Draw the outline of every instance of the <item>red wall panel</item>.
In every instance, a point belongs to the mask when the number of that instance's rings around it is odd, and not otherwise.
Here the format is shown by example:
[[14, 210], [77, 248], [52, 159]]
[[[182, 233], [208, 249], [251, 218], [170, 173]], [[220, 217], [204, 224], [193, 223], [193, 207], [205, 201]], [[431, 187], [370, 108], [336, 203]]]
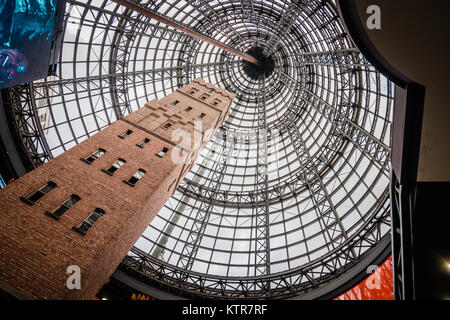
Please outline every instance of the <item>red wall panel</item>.
[[387, 260], [380, 265], [376, 270], [365, 279], [351, 289], [334, 299], [335, 300], [393, 300], [393, 286], [392, 263], [392, 255]]

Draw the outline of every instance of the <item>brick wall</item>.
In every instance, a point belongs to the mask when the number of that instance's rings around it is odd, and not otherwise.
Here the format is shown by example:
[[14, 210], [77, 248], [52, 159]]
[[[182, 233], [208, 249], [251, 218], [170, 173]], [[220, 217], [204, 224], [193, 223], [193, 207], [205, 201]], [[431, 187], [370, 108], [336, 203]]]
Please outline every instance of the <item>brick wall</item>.
[[[171, 162], [171, 153], [180, 150], [170, 139], [172, 132], [181, 127], [193, 134], [193, 127], [187, 125], [202, 113], [206, 114], [202, 120], [204, 130], [218, 126], [228, 113], [234, 95], [213, 87], [198, 78], [191, 84], [160, 100], [151, 101], [143, 108], [118, 121], [49, 162], [20, 178], [0, 191], [0, 286], [6, 290], [11, 287], [30, 299], [89, 299], [93, 298], [176, 188], [176, 182], [186, 170], [186, 166]], [[66, 286], [68, 275], [66, 271], [69, 265], [78, 265], [81, 270], [81, 289], [69, 290]], [[106, 212], [84, 235], [71, 228], [80, 225], [98, 207]], [[49, 181], [53, 181], [58, 186], [31, 205], [19, 199], [27, 197]], [[74, 193], [82, 199], [57, 219], [44, 213], [53, 211]], [[126, 160], [125, 164], [112, 175], [102, 172], [119, 158]], [[147, 172], [134, 186], [124, 183], [140, 168]], [[89, 164], [79, 159], [87, 157], [100, 148], [106, 150], [105, 154]], [[212, 90], [212, 96], [205, 101], [199, 99], [200, 95]], [[167, 130], [160, 128], [169, 120], [175, 124]], [[169, 149], [163, 158], [156, 156], [163, 148]], [[136, 147], [146, 138], [151, 141], [142, 148]], [[134, 131], [124, 139], [118, 137], [128, 130]], [[195, 95], [189, 95], [193, 86], [199, 90]], [[185, 112], [186, 106], [192, 106], [193, 112]], [[220, 103], [212, 104], [219, 97]], [[177, 105], [170, 104], [177, 99]], [[206, 142], [206, 135], [201, 145]]]

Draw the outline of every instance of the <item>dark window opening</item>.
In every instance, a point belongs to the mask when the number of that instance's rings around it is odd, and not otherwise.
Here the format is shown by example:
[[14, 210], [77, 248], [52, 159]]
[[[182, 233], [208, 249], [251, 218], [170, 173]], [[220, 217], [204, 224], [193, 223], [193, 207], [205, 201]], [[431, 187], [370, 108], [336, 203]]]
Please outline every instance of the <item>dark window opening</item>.
[[77, 195], [74, 195], [73, 193], [69, 199], [65, 201], [62, 205], [52, 212], [47, 211], [46, 214], [54, 218], [59, 220], [62, 215], [78, 202], [78, 201], [82, 199]]
[[177, 100], [174, 101], [170, 104], [175, 105], [176, 105], [180, 102]]
[[75, 225], [73, 228], [74, 230], [84, 235], [87, 233], [87, 232], [97, 220], [101, 218], [105, 213], [104, 209], [96, 208], [93, 213], [82, 222], [80, 226], [76, 227]]
[[28, 204], [32, 205], [41, 198], [48, 193], [57, 186], [55, 182], [49, 181], [47, 184], [39, 189], [27, 198], [23, 197], [20, 198], [20, 199]]
[[157, 154], [156, 155], [161, 158], [168, 152], [168, 148], [164, 147], [162, 151]]
[[137, 146], [141, 148], [145, 148], [143, 147], [148, 144], [150, 141], [151, 140], [147, 138], [146, 137], [143, 141], [136, 145]]
[[116, 171], [127, 162], [123, 159], [119, 158], [118, 160], [111, 165], [108, 169], [104, 170], [102, 168], [102, 171], [111, 175]]
[[163, 129], [167, 130], [168, 129], [173, 125], [170, 123], [166, 123], [163, 127]]
[[95, 152], [89, 156], [85, 159], [80, 159], [90, 164], [98, 158], [102, 156], [102, 155], [106, 153], [106, 150], [100, 148]]
[[200, 116], [201, 119], [205, 117], [206, 114], [205, 113], [201, 113]]
[[205, 101], [207, 98], [207, 96], [204, 95], [199, 98], [203, 101]]
[[121, 138], [124, 139], [128, 136], [133, 132], [132, 130], [128, 130], [123, 134], [118, 136]]
[[127, 183], [129, 185], [133, 186], [145, 175], [146, 171], [142, 169], [140, 169], [128, 180], [124, 180], [123, 182]]
[[189, 107], [184, 110], [187, 112], [188, 112], [192, 110], [192, 107]]

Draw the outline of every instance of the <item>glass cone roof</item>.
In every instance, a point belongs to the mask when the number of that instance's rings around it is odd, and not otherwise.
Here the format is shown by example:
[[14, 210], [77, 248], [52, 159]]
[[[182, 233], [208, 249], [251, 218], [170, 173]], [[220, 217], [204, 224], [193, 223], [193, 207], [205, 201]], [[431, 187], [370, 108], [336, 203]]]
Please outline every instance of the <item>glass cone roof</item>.
[[334, 1], [243, 1], [233, 0], [207, 1], [137, 1], [143, 5], [243, 52], [266, 55], [265, 65], [250, 70], [240, 58], [109, 1], [71, 1], [67, 3], [64, 40], [57, 77], [32, 83], [31, 90], [39, 114], [45, 114], [40, 123], [44, 136], [36, 149], [51, 156], [56, 156], [155, 98], [161, 98], [198, 77], [237, 94], [231, 114], [204, 149], [196, 164], [135, 245], [123, 263], [159, 287], [177, 288], [182, 295], [234, 298], [293, 297], [328, 284], [351, 272], [389, 236], [389, 149], [394, 85], [376, 71], [359, 52], [346, 34], [337, 13]]

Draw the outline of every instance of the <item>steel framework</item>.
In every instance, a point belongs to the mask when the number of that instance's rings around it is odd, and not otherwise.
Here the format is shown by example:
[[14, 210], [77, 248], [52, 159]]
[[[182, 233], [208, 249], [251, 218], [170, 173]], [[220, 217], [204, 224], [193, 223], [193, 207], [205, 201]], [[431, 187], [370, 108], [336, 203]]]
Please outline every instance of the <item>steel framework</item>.
[[[15, 89], [14, 107], [30, 156], [37, 158], [36, 166], [61, 153], [153, 99], [162, 97], [198, 77], [235, 93], [236, 97], [231, 114], [204, 149], [198, 161], [119, 267], [169, 290], [176, 289], [179, 294], [205, 298], [283, 298], [297, 296], [320, 287], [354, 270], [389, 233], [390, 131], [394, 86], [366, 61], [347, 36], [337, 14], [334, 1], [250, 1], [240, 0], [202, 1], [139, 1], [140, 5], [240, 52], [260, 47], [274, 60], [273, 73], [255, 80], [245, 72], [240, 58], [206, 42], [110, 1], [98, 0], [79, 1], [69, 0], [65, 21], [65, 33], [57, 76]], [[37, 120], [37, 113], [47, 111], [51, 120], [45, 124]]]

